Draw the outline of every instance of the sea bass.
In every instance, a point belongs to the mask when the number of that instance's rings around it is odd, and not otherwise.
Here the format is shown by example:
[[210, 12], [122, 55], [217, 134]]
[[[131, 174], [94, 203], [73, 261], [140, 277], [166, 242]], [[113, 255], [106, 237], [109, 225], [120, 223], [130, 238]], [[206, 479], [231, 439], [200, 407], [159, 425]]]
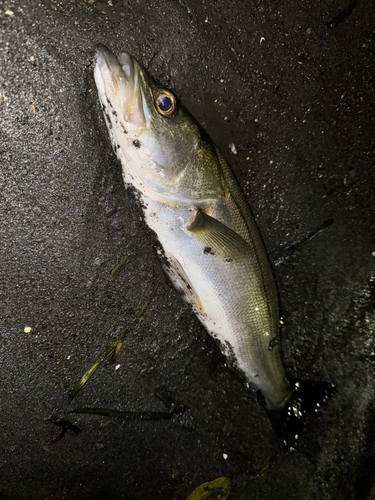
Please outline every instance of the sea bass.
[[247, 201], [222, 154], [195, 120], [170, 91], [158, 85], [136, 61], [131, 55], [122, 52], [117, 58], [108, 48], [99, 45], [95, 57], [94, 77], [112, 144], [121, 163], [125, 186], [131, 186], [135, 189], [144, 212], [145, 221], [155, 233], [161, 245], [166, 269], [175, 287], [182, 292], [209, 333], [220, 341], [223, 352], [233, 360], [254, 390], [260, 390], [270, 413], [282, 410], [290, 403], [295, 388], [287, 380], [281, 360], [279, 337], [279, 314], [278, 297], [272, 272], [263, 243]]

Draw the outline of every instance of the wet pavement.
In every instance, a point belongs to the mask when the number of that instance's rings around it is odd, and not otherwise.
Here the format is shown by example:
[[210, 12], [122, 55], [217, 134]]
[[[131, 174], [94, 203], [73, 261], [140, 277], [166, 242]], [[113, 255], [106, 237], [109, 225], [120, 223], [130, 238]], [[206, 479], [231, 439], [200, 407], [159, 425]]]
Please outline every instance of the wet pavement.
[[[0, 499], [184, 500], [201, 483], [223, 475], [231, 479], [233, 500], [272, 499], [372, 499], [375, 476], [375, 205], [374, 44], [375, 14], [371, 0], [297, 3], [288, 2], [98, 1], [0, 2], [0, 360]], [[309, 419], [295, 451], [286, 449], [273, 433], [268, 418], [239, 374], [227, 364], [219, 349], [169, 283], [156, 256], [154, 235], [146, 228], [132, 194], [124, 190], [119, 165], [111, 149], [96, 96], [91, 63], [96, 43], [103, 43], [116, 52], [126, 50], [137, 58], [157, 80], [171, 88], [221, 148], [249, 199], [270, 256], [278, 286], [283, 319], [282, 346], [285, 369], [290, 379], [327, 381], [338, 387], [334, 397]], [[135, 421], [69, 412], [83, 406], [124, 410], [165, 412], [181, 406], [184, 411], [162, 421]], [[129, 331], [113, 365], [103, 364], [70, 404], [67, 397], [81, 375], [103, 357], [106, 347], [128, 327]], [[127, 262], [115, 276], [110, 272], [127, 256]], [[150, 300], [148, 308], [138, 321], [135, 314]]]

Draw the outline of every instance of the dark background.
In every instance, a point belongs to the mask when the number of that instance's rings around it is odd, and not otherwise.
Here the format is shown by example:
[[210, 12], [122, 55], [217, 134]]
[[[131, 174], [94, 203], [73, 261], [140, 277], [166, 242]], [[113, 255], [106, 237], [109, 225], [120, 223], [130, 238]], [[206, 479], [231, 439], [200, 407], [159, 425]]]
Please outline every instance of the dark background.
[[[184, 500], [200, 483], [225, 475], [232, 481], [231, 500], [276, 499], [372, 499], [371, 487], [375, 479], [375, 234], [374, 230], [375, 138], [374, 47], [375, 9], [372, 0], [306, 1], [119, 1], [0, 1], [0, 401], [0, 499]], [[281, 334], [284, 364], [289, 378], [334, 382], [338, 392], [320, 411], [308, 419], [296, 450], [290, 451], [274, 436], [267, 416], [238, 373], [228, 367], [218, 347], [173, 290], [156, 257], [154, 235], [145, 227], [131, 193], [124, 191], [119, 165], [112, 152], [99, 108], [92, 73], [93, 46], [100, 41], [116, 52], [125, 50], [136, 57], [154, 77], [174, 91], [212, 137], [227, 158], [251, 204], [275, 271], [284, 323]], [[182, 404], [185, 411], [169, 420], [145, 422], [68, 413], [78, 406], [93, 406], [125, 410], [168, 411], [172, 404]], [[71, 403], [66, 403], [70, 390], [88, 368], [101, 359], [106, 348], [126, 327], [130, 329], [114, 365], [103, 365]], [[77, 435], [71, 429], [53, 445], [62, 430], [48, 418], [63, 418], [81, 429]], [[150, 297], [153, 301], [139, 322], [134, 315]], [[115, 277], [109, 273], [126, 255], [130, 259]]]

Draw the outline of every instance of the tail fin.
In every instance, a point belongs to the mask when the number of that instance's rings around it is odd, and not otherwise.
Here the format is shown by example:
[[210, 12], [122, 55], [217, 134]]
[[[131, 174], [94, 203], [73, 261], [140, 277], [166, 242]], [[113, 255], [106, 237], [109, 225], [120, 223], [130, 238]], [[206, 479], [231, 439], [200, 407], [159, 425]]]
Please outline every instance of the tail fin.
[[279, 438], [283, 440], [284, 444], [289, 447], [294, 447], [303, 429], [305, 418], [313, 413], [332, 396], [335, 391], [335, 387], [331, 384], [324, 382], [295, 382], [292, 395], [286, 406], [280, 410], [268, 410], [268, 414], [275, 432]]

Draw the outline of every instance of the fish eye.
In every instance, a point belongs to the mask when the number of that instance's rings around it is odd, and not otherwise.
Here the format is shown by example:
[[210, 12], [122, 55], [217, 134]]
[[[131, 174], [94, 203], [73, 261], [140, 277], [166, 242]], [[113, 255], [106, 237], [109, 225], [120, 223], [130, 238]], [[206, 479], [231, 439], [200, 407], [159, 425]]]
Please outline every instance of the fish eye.
[[163, 116], [173, 116], [177, 109], [177, 104], [176, 99], [172, 93], [165, 90], [163, 90], [158, 92], [155, 99], [155, 104], [158, 112]]

